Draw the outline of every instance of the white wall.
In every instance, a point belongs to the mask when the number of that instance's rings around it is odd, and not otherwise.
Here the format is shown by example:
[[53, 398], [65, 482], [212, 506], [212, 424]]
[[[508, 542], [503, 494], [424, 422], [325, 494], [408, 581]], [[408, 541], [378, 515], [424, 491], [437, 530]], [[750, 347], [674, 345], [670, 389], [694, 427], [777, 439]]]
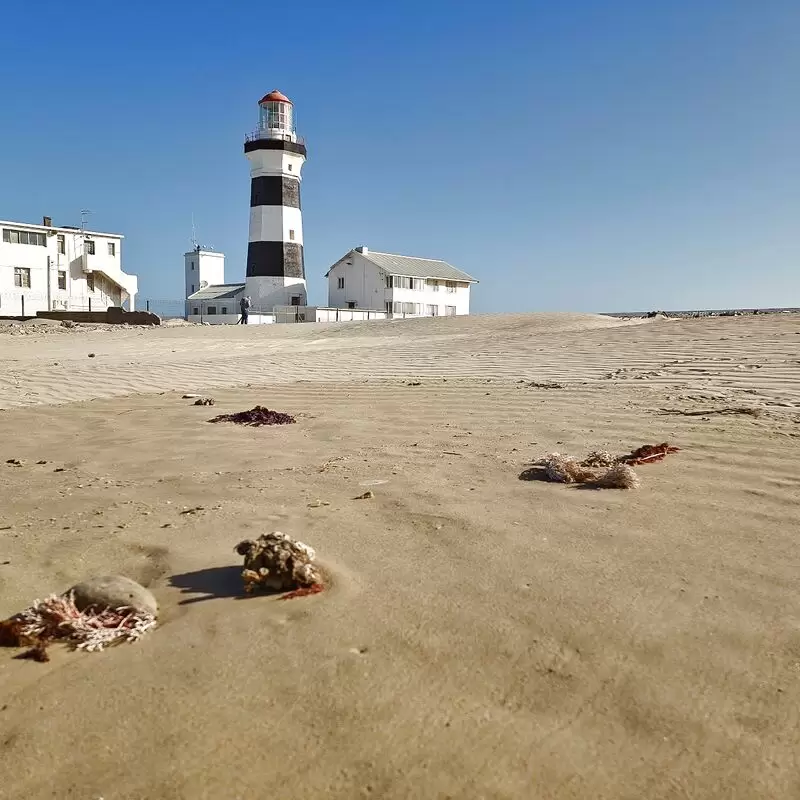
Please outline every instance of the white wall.
[[[259, 206], [250, 208], [249, 241], [292, 241], [303, 245], [302, 214], [301, 209], [283, 206]], [[294, 239], [290, 237], [290, 230], [294, 230]]]
[[292, 306], [281, 306], [275, 308], [276, 322], [281, 323], [314, 322], [353, 322], [380, 319], [387, 319], [389, 315], [384, 311], [361, 309], [349, 309], [303, 306], [298, 307]]
[[[329, 274], [328, 306], [336, 308], [347, 308], [348, 302], [356, 302], [356, 307], [377, 310], [385, 310], [386, 279], [384, 273], [376, 266], [359, 253], [353, 252], [333, 266]], [[344, 278], [344, 289], [337, 288], [339, 278]]]
[[[431, 305], [436, 306], [438, 310], [437, 316], [446, 316], [448, 307], [455, 308], [455, 315], [469, 315], [469, 305], [470, 285], [458, 284], [455, 291], [448, 291], [445, 285], [445, 280], [440, 280], [438, 291], [426, 282], [422, 291], [407, 289], [395, 288], [386, 290], [386, 301], [394, 303], [408, 303], [421, 304], [422, 308], [417, 314], [421, 316], [432, 316], [427, 307]], [[394, 310], [394, 315], [401, 315], [405, 313], [400, 310]], [[405, 312], [406, 316], [411, 315]]]
[[[455, 291], [448, 291], [445, 280], [440, 280], [438, 291], [424, 281], [422, 290], [387, 288], [386, 273], [358, 252], [353, 251], [333, 266], [329, 272], [328, 303], [330, 307], [346, 308], [349, 302], [356, 302], [358, 308], [385, 309], [387, 302], [414, 303], [422, 306], [418, 316], [430, 316], [427, 306], [436, 305], [439, 316], [446, 316], [446, 307], [455, 307], [457, 315], [469, 315], [470, 283], [457, 283]], [[338, 287], [340, 278], [344, 278], [344, 289]], [[402, 311], [392, 312], [397, 316], [404, 316]], [[405, 312], [405, 316], [413, 315]]]
[[[186, 314], [188, 322], [205, 323], [214, 325], [229, 324], [237, 324], [241, 316], [240, 309], [240, 302], [243, 292], [239, 292], [234, 298], [192, 300], [186, 299]], [[275, 321], [274, 315], [261, 313], [261, 309], [251, 308], [248, 317], [248, 324], [269, 324]], [[213, 314], [208, 312], [214, 310]]]
[[297, 305], [305, 305], [307, 301], [306, 283], [304, 279], [284, 277], [260, 276], [246, 277], [245, 295], [251, 297], [251, 312], [271, 313], [276, 306], [292, 305], [292, 298], [296, 296], [300, 298]]
[[258, 177], [272, 175], [294, 176], [301, 180], [301, 172], [306, 158], [299, 154], [276, 150], [254, 150], [245, 154], [250, 163], [251, 177]]
[[[238, 324], [241, 316], [240, 314], [228, 314], [204, 315], [198, 314], [189, 314], [188, 321], [199, 324], [222, 325], [234, 325]], [[248, 325], [269, 324], [275, 323], [275, 315], [255, 314], [248, 314]]]
[[200, 249], [185, 253], [185, 283], [186, 297], [200, 290], [203, 280], [208, 285], [220, 285], [225, 283], [224, 276], [225, 259], [224, 254]]
[[[101, 310], [126, 303], [129, 310], [133, 310], [138, 283], [136, 276], [124, 273], [121, 268], [121, 252], [122, 236], [118, 235], [11, 222], [0, 221], [0, 230], [32, 232], [45, 235], [46, 246], [4, 242], [0, 231], [0, 315], [21, 316], [23, 296], [25, 315], [35, 315], [37, 311], [52, 310], [89, 310]], [[30, 270], [30, 288], [15, 286], [15, 266]], [[95, 254], [90, 254], [85, 244], [86, 240], [94, 242]], [[59, 277], [65, 282], [65, 288], [59, 288]], [[114, 253], [109, 252], [108, 245], [113, 243]], [[60, 247], [59, 237], [63, 237], [63, 248]], [[92, 278], [95, 286], [90, 288]]]

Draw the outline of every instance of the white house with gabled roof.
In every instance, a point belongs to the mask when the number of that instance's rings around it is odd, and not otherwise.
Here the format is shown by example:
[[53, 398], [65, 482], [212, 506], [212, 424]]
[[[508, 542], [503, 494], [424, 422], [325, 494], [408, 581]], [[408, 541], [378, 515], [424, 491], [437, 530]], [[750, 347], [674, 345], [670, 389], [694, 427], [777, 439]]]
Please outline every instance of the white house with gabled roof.
[[468, 274], [443, 261], [376, 252], [362, 246], [352, 250], [334, 264], [326, 274], [328, 281], [328, 305], [334, 308], [367, 309], [384, 311], [393, 316], [453, 316], [469, 314], [470, 288], [479, 281]]

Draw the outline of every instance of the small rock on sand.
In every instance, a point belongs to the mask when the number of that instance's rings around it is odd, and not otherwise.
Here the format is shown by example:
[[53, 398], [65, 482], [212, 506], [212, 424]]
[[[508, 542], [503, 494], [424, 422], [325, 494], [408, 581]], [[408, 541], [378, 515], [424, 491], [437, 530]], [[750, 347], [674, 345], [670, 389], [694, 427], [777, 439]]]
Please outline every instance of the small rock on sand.
[[95, 577], [74, 586], [71, 590], [74, 594], [75, 604], [80, 611], [92, 606], [115, 609], [123, 607], [129, 607], [155, 615], [158, 610], [157, 601], [151, 592], [136, 582], [124, 576], [116, 575]]

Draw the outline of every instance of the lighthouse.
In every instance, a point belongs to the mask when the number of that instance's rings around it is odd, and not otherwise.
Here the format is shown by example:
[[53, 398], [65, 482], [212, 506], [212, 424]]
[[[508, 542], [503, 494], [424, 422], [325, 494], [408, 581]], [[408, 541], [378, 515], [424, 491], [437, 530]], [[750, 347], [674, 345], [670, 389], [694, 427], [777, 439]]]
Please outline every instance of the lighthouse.
[[246, 137], [244, 151], [249, 161], [251, 180], [249, 238], [247, 256], [245, 294], [250, 297], [254, 312], [271, 313], [275, 306], [290, 305], [306, 305], [306, 286], [304, 266], [302, 218], [300, 196], [301, 171], [306, 159], [306, 145], [296, 134], [294, 124], [294, 109], [292, 101], [276, 89], [259, 100], [258, 129]]

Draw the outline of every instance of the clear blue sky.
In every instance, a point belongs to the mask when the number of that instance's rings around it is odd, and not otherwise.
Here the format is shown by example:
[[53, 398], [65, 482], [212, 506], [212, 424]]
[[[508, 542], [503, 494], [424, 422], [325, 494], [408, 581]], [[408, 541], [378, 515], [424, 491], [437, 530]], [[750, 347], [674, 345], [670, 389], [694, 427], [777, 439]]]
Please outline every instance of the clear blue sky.
[[5, 5], [2, 17], [0, 143], [0, 218], [38, 221], [46, 213], [58, 224], [79, 224], [81, 208], [92, 209], [91, 228], [125, 233], [124, 268], [140, 275], [140, 299], [183, 297], [183, 252], [189, 248], [193, 212], [201, 241], [227, 253], [227, 280], [242, 279], [248, 231], [249, 172], [242, 148], [244, 133], [256, 126], [258, 98], [277, 87], [294, 99], [299, 130], [310, 147], [303, 185], [305, 249], [310, 301], [326, 301], [325, 270], [330, 264], [359, 243], [378, 250], [445, 259], [480, 278], [472, 308], [477, 311], [594, 310], [800, 305], [800, 2], [796, 0], [516, 0], [426, 0], [330, 2], [114, 2], [41, 0]]

